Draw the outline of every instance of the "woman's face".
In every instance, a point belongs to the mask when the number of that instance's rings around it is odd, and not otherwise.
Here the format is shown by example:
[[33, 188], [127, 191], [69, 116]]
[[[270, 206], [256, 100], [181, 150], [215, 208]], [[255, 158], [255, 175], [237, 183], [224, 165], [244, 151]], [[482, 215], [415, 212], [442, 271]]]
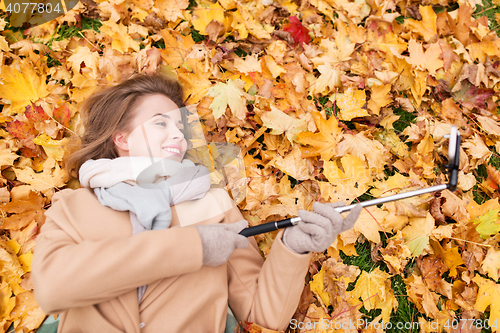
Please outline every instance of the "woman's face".
[[119, 156], [142, 156], [158, 158], [166, 158], [181, 162], [187, 149], [187, 143], [183, 133], [184, 128], [180, 111], [177, 105], [167, 97], [159, 94], [145, 96], [135, 110], [136, 116], [132, 124], [133, 130], [129, 133], [120, 133], [113, 138], [117, 148]]

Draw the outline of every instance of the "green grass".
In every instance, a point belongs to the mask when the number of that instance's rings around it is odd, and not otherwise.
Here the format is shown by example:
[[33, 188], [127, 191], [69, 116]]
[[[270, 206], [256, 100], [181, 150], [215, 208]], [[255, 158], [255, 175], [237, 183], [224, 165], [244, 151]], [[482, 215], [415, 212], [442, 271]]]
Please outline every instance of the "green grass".
[[399, 332], [414, 333], [418, 332], [418, 328], [411, 326], [408, 328], [397, 329], [397, 323], [412, 323], [417, 321], [416, 317], [419, 312], [415, 304], [409, 300], [407, 294], [406, 285], [402, 277], [398, 275], [391, 278], [391, 287], [394, 292], [396, 298], [398, 302], [398, 307], [396, 311], [392, 313], [390, 321], [393, 325], [392, 329], [387, 329], [387, 332]]
[[398, 120], [393, 123], [393, 127], [396, 133], [398, 134], [404, 131], [404, 129], [414, 123], [415, 123], [417, 116], [413, 113], [411, 113], [399, 108], [394, 108], [393, 111], [394, 114], [400, 116]]
[[[349, 256], [345, 255], [341, 250], [339, 254], [344, 264], [349, 265], [357, 266], [362, 271], [370, 272], [376, 268], [377, 264], [372, 261], [371, 256], [371, 246], [369, 240], [362, 243], [358, 242], [354, 245], [358, 256]], [[354, 283], [351, 283], [347, 290], [349, 291], [354, 288]]]
[[494, 4], [494, 0], [483, 0], [483, 5], [481, 6], [477, 5], [475, 10], [473, 14], [474, 18], [478, 19], [483, 16], [487, 16], [489, 23], [489, 28], [491, 31], [495, 31], [499, 36], [500, 32], [500, 25], [495, 16], [496, 13], [500, 13], [500, 3]]

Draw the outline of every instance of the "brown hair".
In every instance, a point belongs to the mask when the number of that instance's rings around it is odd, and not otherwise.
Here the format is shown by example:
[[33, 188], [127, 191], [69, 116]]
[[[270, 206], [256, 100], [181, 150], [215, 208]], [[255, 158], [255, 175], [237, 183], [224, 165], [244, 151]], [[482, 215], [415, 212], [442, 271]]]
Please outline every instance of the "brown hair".
[[183, 89], [179, 82], [173, 79], [156, 74], [151, 75], [137, 74], [115, 86], [107, 88], [96, 93], [84, 101], [80, 108], [84, 132], [82, 136], [78, 139], [77, 150], [66, 159], [65, 167], [72, 176], [79, 177], [78, 172], [82, 164], [90, 159], [99, 159], [104, 158], [113, 159], [118, 157], [113, 138], [114, 134], [121, 131], [128, 132], [132, 131], [132, 122], [136, 115], [134, 111], [144, 97], [156, 94], [160, 94], [169, 98], [180, 108], [185, 106], [183, 99]]

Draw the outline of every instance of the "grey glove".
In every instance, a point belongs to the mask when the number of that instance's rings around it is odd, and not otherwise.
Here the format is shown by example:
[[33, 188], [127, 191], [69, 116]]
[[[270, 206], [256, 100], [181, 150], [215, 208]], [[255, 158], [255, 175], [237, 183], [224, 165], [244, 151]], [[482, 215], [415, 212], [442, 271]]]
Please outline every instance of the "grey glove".
[[284, 232], [282, 239], [283, 243], [291, 250], [299, 254], [303, 254], [309, 252], [323, 252], [334, 242], [338, 234], [353, 227], [361, 211], [362, 207], [359, 203], [350, 212], [345, 219], [333, 208], [345, 205], [341, 202], [322, 204], [316, 201], [313, 205], [314, 212], [310, 212], [305, 210], [299, 210], [298, 214], [302, 221], [292, 227], [288, 227]]
[[208, 266], [218, 266], [224, 264], [229, 258], [236, 248], [247, 248], [249, 244], [249, 240], [238, 233], [249, 225], [245, 219], [232, 224], [202, 225], [196, 227], [200, 235], [202, 241], [203, 255], [203, 265]]

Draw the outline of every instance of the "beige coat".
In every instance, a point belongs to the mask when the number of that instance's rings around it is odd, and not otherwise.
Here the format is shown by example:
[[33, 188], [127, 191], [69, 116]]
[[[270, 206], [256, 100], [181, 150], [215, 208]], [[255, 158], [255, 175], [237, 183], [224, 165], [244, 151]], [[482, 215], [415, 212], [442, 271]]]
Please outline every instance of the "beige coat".
[[[271, 329], [285, 329], [294, 313], [299, 301], [310, 256], [294, 254], [283, 245], [280, 231], [266, 260], [262, 259], [253, 237], [249, 248], [236, 250], [226, 264], [216, 267], [202, 266], [202, 240], [193, 224], [233, 223], [242, 219], [241, 213], [224, 190], [212, 188], [202, 199], [185, 202], [172, 207], [172, 224], [169, 229], [144, 232], [133, 236], [128, 212], [120, 212], [101, 205], [92, 191], [85, 189], [60, 191], [54, 195], [52, 207], [46, 211], [46, 220], [37, 239], [32, 266], [36, 300], [46, 313], [62, 313], [58, 332], [148, 333], [169, 332], [224, 332], [228, 302], [237, 319], [250, 321]], [[136, 287], [147, 285], [146, 291], [139, 305]]]

